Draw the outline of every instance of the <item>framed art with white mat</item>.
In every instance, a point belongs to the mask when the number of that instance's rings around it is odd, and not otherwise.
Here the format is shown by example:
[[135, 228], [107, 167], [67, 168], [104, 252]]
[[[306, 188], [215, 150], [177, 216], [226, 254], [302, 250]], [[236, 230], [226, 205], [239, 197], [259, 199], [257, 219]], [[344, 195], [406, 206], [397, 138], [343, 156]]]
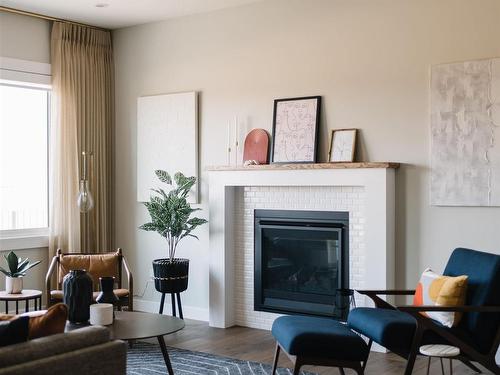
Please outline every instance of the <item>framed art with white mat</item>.
[[336, 129], [331, 132], [329, 151], [329, 162], [354, 162], [356, 141], [357, 129]]
[[272, 138], [271, 159], [271, 163], [315, 163], [317, 160], [317, 153], [318, 133], [321, 104], [321, 96], [311, 96], [307, 97], [280, 99], [274, 100], [273, 127]]

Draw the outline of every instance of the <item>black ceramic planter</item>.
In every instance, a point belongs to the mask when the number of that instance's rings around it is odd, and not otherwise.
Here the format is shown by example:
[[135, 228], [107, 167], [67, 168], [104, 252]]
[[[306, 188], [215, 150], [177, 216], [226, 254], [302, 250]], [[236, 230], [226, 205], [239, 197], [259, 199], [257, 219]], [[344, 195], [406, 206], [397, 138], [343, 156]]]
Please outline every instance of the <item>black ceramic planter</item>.
[[68, 320], [73, 323], [84, 323], [88, 321], [90, 317], [90, 307], [93, 297], [93, 284], [92, 279], [88, 273], [84, 270], [70, 270], [69, 274], [66, 274], [63, 280], [63, 301], [68, 307]]
[[189, 259], [176, 258], [172, 261], [169, 259], [157, 259], [153, 261], [153, 267], [155, 287], [158, 292], [163, 293], [179, 293], [185, 291], [188, 286]]

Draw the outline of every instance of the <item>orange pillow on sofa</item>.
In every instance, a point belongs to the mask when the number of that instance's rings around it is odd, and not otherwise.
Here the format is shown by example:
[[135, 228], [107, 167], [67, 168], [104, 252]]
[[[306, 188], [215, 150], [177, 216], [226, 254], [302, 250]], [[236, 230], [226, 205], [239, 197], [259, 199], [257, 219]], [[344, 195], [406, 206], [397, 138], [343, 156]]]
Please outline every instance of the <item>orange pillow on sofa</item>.
[[65, 327], [68, 314], [68, 307], [61, 302], [50, 307], [44, 315], [30, 317], [29, 326], [29, 339], [34, 339], [64, 332]]
[[[28, 339], [34, 339], [64, 332], [65, 327], [68, 314], [68, 309], [66, 305], [62, 303], [59, 303], [52, 306], [44, 313], [36, 311], [24, 314], [22, 316], [29, 316], [29, 332]], [[0, 314], [0, 321], [5, 320], [13, 320], [21, 315]]]

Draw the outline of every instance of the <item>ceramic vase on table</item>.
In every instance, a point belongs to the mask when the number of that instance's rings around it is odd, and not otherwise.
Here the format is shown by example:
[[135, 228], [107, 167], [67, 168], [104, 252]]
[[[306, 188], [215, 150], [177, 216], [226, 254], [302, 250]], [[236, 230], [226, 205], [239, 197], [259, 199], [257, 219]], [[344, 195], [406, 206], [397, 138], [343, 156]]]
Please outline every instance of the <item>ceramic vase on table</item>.
[[118, 297], [114, 293], [114, 283], [115, 277], [99, 277], [100, 282], [101, 290], [99, 294], [96, 299], [96, 303], [108, 303], [116, 306], [119, 301]]
[[22, 293], [23, 285], [23, 281], [22, 277], [12, 277], [6, 276], [6, 293], [13, 294], [18, 294]]
[[90, 305], [92, 304], [93, 294], [93, 284], [92, 279], [88, 273], [84, 270], [72, 270], [63, 278], [63, 301], [68, 307], [68, 320], [73, 323], [87, 323], [90, 317]]

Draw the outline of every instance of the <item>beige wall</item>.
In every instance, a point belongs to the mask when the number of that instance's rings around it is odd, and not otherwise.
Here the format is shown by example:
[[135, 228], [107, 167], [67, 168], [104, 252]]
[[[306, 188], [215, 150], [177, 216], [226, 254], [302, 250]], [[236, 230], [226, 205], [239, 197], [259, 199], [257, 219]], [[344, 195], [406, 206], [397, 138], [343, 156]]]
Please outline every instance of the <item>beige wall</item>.
[[[165, 244], [155, 234], [139, 232], [136, 227], [148, 219], [145, 211], [136, 201], [136, 100], [138, 96], [192, 90], [200, 91], [200, 155], [201, 171], [207, 166], [225, 163], [225, 134], [227, 121], [235, 115], [246, 116], [254, 127], [271, 128], [273, 99], [293, 96], [322, 95], [324, 100], [321, 128], [321, 156], [325, 159], [328, 129], [350, 127], [361, 128], [361, 159], [375, 161], [396, 161], [404, 163], [397, 176], [397, 287], [413, 287], [421, 271], [429, 266], [441, 271], [452, 249], [460, 245], [500, 253], [500, 208], [475, 208], [431, 207], [429, 203], [429, 67], [434, 64], [500, 56], [500, 2], [496, 0], [270, 0], [247, 6], [114, 31], [116, 71], [116, 243], [125, 249], [135, 271], [138, 289], [141, 293], [150, 274], [150, 260], [165, 255]], [[207, 229], [200, 231], [202, 241], [183, 243], [179, 255], [192, 258], [190, 289], [185, 295], [186, 305], [206, 308], [208, 285]], [[207, 209], [207, 174], [202, 172], [202, 208]], [[158, 298], [148, 287], [144, 298]]]
[[0, 11], [0, 56], [44, 63], [50, 63], [50, 30], [51, 22], [41, 19], [4, 12]]

